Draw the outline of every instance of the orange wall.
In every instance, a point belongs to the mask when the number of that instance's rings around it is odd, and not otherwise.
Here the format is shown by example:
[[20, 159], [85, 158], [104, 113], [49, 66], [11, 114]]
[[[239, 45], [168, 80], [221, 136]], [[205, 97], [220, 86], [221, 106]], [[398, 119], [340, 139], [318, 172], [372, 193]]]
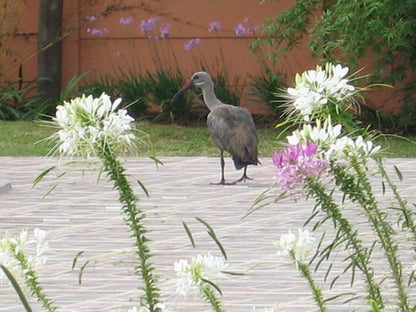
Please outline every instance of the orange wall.
[[[117, 73], [121, 70], [155, 70], [155, 53], [153, 48], [157, 47], [158, 54], [165, 63], [177, 66], [188, 76], [201, 69], [199, 64], [203, 62], [214, 68], [216, 63], [226, 63], [232, 77], [239, 77], [240, 82], [248, 81], [247, 76], [259, 73], [261, 67], [258, 59], [249, 53], [248, 44], [255, 37], [249, 36], [236, 37], [233, 28], [247, 17], [252, 21], [252, 26], [260, 25], [266, 16], [276, 15], [296, 0], [266, 1], [260, 5], [258, 0], [110, 0], [104, 1], [64, 0], [64, 33], [62, 58], [63, 57], [62, 79], [64, 87], [71, 77], [89, 70], [95, 75]], [[38, 0], [27, 1], [27, 7], [20, 26], [20, 32], [27, 35], [18, 36], [14, 41], [13, 46], [20, 55], [25, 51], [30, 51], [23, 60], [23, 73], [25, 81], [36, 78], [36, 40], [38, 5]], [[283, 58], [275, 69], [287, 75], [289, 83], [293, 82], [294, 74], [314, 67], [317, 62], [310, 54], [305, 41]], [[160, 18], [158, 25], [170, 24], [170, 37], [165, 40], [150, 41], [139, 29], [140, 21], [155, 16]], [[389, 100], [390, 107], [380, 102], [391, 94], [390, 90], [382, 98], [372, 95], [369, 99], [387, 110], [398, 105], [396, 99]], [[184, 50], [184, 45], [190, 38], [201, 38], [200, 46], [191, 51]], [[209, 22], [221, 22], [222, 31], [217, 32], [208, 32]], [[88, 33], [86, 29], [107, 29], [107, 33], [101, 36]], [[119, 23], [121, 17], [133, 17], [133, 22], [127, 26]], [[119, 10], [115, 9], [104, 17], [103, 13], [110, 4], [117, 4]], [[95, 16], [97, 21], [85, 23], [86, 16]], [[21, 60], [16, 56], [10, 63], [18, 64]], [[16, 71], [10, 70], [10, 78], [17, 77]], [[249, 107], [247, 96], [241, 103]]]

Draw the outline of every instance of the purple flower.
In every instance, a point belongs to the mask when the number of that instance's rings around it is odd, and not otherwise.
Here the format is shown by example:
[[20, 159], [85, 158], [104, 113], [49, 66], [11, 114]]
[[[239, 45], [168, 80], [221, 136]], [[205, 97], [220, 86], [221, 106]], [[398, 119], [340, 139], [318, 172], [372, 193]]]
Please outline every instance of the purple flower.
[[211, 22], [209, 25], [208, 31], [211, 32], [215, 31], [219, 31], [221, 30], [221, 26], [219, 22]]
[[86, 16], [85, 19], [90, 22], [96, 21], [96, 17], [94, 16]]
[[185, 50], [191, 50], [200, 45], [201, 38], [200, 40], [200, 38], [196, 38], [194, 39], [190, 39], [184, 46]]
[[107, 33], [108, 33], [108, 29], [106, 28], [101, 29], [97, 28], [87, 28], [87, 33], [88, 33], [92, 35], [96, 35], [101, 36]]
[[142, 20], [139, 27], [142, 33], [147, 33], [154, 29], [155, 28], [157, 23], [159, 19], [158, 17], [152, 17], [147, 20]]
[[277, 182], [282, 189], [289, 190], [293, 189], [307, 178], [313, 177], [318, 178], [327, 167], [328, 165], [327, 161], [321, 159], [316, 157], [315, 156], [317, 150], [317, 146], [311, 142], [307, 142], [305, 146], [300, 143], [296, 145], [290, 145], [285, 147], [282, 152], [275, 151], [272, 158], [274, 164], [277, 168], [276, 176], [277, 178]]
[[128, 25], [129, 24], [133, 21], [133, 18], [131, 17], [121, 17], [120, 20], [120, 24]]
[[158, 29], [160, 30], [161, 38], [163, 39], [167, 39], [169, 37], [170, 33], [169, 34], [170, 24], [164, 24]]
[[242, 25], [244, 24], [238, 23], [240, 24], [236, 24], [238, 25], [234, 27], [234, 31], [237, 37], [238, 36], [243, 36], [246, 32], [246, 30], [244, 26]]
[[253, 35], [255, 35], [257, 33], [259, 28], [256, 26], [257, 27], [252, 27], [247, 29], [247, 33]]
[[252, 24], [252, 22], [250, 18], [248, 17], [247, 17], [242, 21], [247, 24]]

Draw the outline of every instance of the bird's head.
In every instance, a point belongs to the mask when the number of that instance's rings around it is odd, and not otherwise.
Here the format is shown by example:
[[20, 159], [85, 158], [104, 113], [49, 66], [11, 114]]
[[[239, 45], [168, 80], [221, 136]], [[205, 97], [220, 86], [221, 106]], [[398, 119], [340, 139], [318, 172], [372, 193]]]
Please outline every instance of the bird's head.
[[173, 101], [175, 100], [177, 96], [189, 89], [193, 87], [197, 87], [202, 88], [207, 85], [212, 84], [212, 80], [210, 76], [207, 72], [196, 72], [196, 73], [192, 75], [192, 76], [179, 90], [175, 95], [172, 100]]

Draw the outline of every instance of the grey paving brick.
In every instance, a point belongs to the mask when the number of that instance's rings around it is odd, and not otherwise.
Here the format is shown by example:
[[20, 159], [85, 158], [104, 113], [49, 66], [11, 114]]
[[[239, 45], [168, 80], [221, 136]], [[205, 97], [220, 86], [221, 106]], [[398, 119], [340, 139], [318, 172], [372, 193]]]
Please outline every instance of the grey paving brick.
[[[290, 229], [296, 231], [309, 217], [314, 206], [314, 202], [287, 198], [247, 215], [254, 202], [273, 182], [274, 169], [270, 159], [261, 159], [262, 166], [248, 168], [248, 172], [254, 179], [235, 186], [210, 185], [220, 179], [219, 159], [215, 157], [160, 157], [165, 165], [157, 167], [149, 158], [124, 158], [124, 163], [136, 193], [140, 198], [139, 206], [146, 214], [145, 220], [149, 235], [163, 300], [180, 312], [208, 311], [209, 307], [200, 301], [180, 298], [174, 294], [175, 286], [173, 267], [174, 261], [205, 253], [220, 255], [220, 251], [196, 216], [210, 224], [227, 252], [231, 270], [245, 275], [231, 275], [221, 283], [225, 309], [232, 312], [251, 311], [252, 305], [261, 308], [277, 305], [281, 311], [316, 311], [307, 283], [299, 275], [296, 269], [277, 256], [273, 242]], [[0, 236], [7, 230], [13, 233], [38, 227], [49, 231], [50, 247], [48, 254], [48, 265], [39, 272], [39, 278], [49, 296], [54, 298], [61, 311], [124, 311], [138, 304], [141, 282], [133, 273], [135, 262], [130, 239], [120, 211], [118, 196], [105, 176], [97, 182], [97, 172], [90, 168], [82, 172], [73, 170], [56, 182], [50, 175], [32, 189], [33, 180], [45, 169], [57, 164], [57, 160], [38, 157], [1, 157], [0, 162], [0, 178], [9, 181], [13, 186], [9, 191], [0, 193]], [[345, 293], [349, 294], [328, 303], [330, 311], [366, 311], [364, 286], [358, 275], [354, 286], [350, 285], [351, 274], [342, 275], [331, 290], [324, 283], [325, 269], [317, 269], [316, 281], [323, 286], [327, 297]], [[404, 181], [394, 178], [404, 196], [412, 203], [416, 191], [415, 159], [387, 159], [386, 166], [394, 174], [393, 165], [398, 165], [405, 177]], [[4, 280], [0, 285], [0, 311], [15, 312], [23, 310], [16, 295]], [[346, 207], [346, 213], [355, 225], [364, 230], [363, 240], [371, 244], [373, 236], [358, 208]], [[327, 277], [329, 281], [343, 270], [342, 261], [347, 253], [340, 252], [328, 261], [336, 263]], [[377, 177], [372, 181], [383, 205], [388, 206], [393, 199], [390, 193], [382, 194], [381, 180]], [[231, 159], [226, 160], [226, 179], [237, 179], [242, 174], [233, 169]], [[181, 222], [186, 222], [191, 230], [196, 244], [194, 250]], [[82, 276], [82, 283], [78, 284], [79, 268], [88, 259], [89, 263]], [[71, 270], [72, 261], [79, 251], [84, 251], [75, 269]], [[383, 276], [385, 264], [381, 258], [375, 265]], [[136, 180], [140, 180], [146, 187], [150, 196], [146, 197]], [[324, 225], [316, 232], [317, 237], [330, 226]], [[42, 311], [41, 307], [31, 299], [35, 311]], [[415, 261], [404, 255], [406, 263], [411, 264]], [[57, 186], [49, 195], [43, 197], [57, 182]], [[386, 286], [382, 291], [387, 293], [394, 291]]]

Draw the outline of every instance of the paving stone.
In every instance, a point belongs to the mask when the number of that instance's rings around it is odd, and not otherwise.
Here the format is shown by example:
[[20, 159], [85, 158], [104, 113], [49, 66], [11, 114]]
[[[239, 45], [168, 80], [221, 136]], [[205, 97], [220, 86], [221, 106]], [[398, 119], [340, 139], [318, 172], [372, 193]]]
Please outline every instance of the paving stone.
[[12, 186], [10, 182], [8, 180], [2, 179], [0, 177], [0, 193], [5, 192], [8, 190], [10, 190]]
[[[123, 161], [136, 193], [140, 198], [139, 208], [146, 213], [145, 223], [149, 231], [150, 244], [162, 294], [162, 299], [179, 312], [208, 311], [209, 307], [199, 300], [183, 299], [174, 294], [176, 286], [173, 262], [200, 254], [210, 253], [218, 256], [222, 254], [207, 232], [206, 227], [195, 218], [201, 218], [210, 224], [228, 254], [230, 271], [246, 273], [242, 275], [231, 275], [221, 283], [224, 307], [229, 312], [251, 311], [253, 305], [259, 310], [277, 305], [281, 311], [316, 311], [307, 283], [299, 275], [296, 269], [277, 256], [273, 243], [283, 234], [302, 226], [312, 213], [314, 202], [285, 198], [276, 203], [271, 199], [269, 205], [248, 215], [255, 201], [273, 182], [274, 169], [270, 159], [261, 159], [262, 166], [248, 168], [248, 174], [254, 178], [242, 184], [231, 186], [210, 185], [220, 179], [219, 159], [215, 157], [161, 157], [164, 166], [158, 166], [149, 158], [128, 158]], [[13, 184], [13, 188], [0, 195], [0, 238], [6, 230], [13, 233], [38, 227], [49, 231], [50, 247], [47, 266], [39, 271], [39, 280], [45, 288], [46, 293], [55, 300], [61, 311], [126, 311], [139, 303], [141, 281], [132, 273], [135, 262], [129, 234], [123, 220], [117, 193], [103, 174], [97, 183], [97, 172], [90, 168], [82, 172], [74, 170], [57, 180], [50, 175], [32, 189], [34, 179], [45, 169], [58, 164], [57, 160], [38, 157], [0, 157], [0, 176]], [[347, 255], [341, 251], [317, 270], [316, 279], [329, 296], [350, 293], [328, 303], [330, 311], [365, 311], [364, 285], [358, 276], [355, 284], [350, 286], [351, 274], [342, 274], [331, 291], [323, 282], [330, 260], [335, 263], [327, 279], [332, 280], [343, 270], [342, 261]], [[393, 164], [401, 170], [405, 178], [401, 183], [398, 177], [392, 177], [411, 204], [416, 192], [415, 159], [387, 159], [386, 166], [394, 174]], [[3, 281], [0, 285], [0, 312], [19, 312], [24, 310], [10, 285]], [[371, 245], [373, 238], [361, 211], [349, 206], [345, 212], [355, 225], [364, 230], [362, 239]], [[378, 177], [372, 182], [386, 207], [393, 200], [392, 193], [382, 196], [383, 188]], [[234, 170], [231, 160], [226, 160], [226, 179], [235, 180], [242, 174]], [[183, 226], [185, 221], [191, 230], [197, 247], [193, 248]], [[82, 284], [78, 283], [80, 266], [89, 260], [82, 276]], [[385, 265], [381, 257], [374, 265], [384, 274]], [[71, 269], [74, 257], [82, 250], [77, 266]], [[319, 235], [331, 226], [325, 224], [314, 234]], [[149, 193], [147, 198], [137, 181], [145, 185]], [[31, 299], [35, 311], [43, 311], [41, 307]], [[47, 197], [43, 196], [57, 183], [56, 187]], [[410, 265], [414, 259], [407, 259]], [[388, 287], [382, 291], [392, 291]]]

